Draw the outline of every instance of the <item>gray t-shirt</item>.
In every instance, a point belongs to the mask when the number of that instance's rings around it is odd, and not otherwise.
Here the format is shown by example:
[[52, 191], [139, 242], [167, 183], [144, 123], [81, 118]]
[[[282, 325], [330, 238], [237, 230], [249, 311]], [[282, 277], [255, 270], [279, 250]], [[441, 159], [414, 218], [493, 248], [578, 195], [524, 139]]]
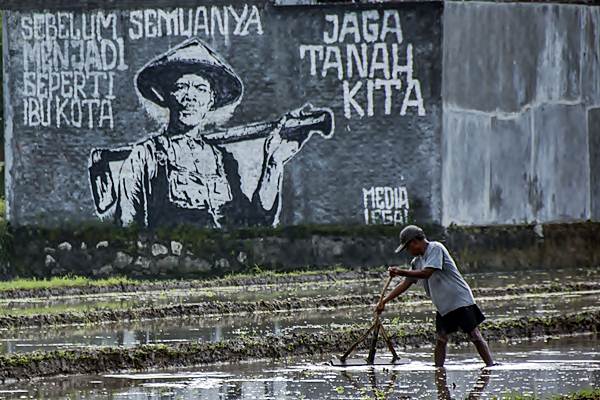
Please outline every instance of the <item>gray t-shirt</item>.
[[440, 315], [444, 315], [458, 308], [475, 304], [475, 302], [470, 288], [458, 270], [454, 261], [443, 244], [432, 240], [428, 245], [424, 255], [416, 257], [412, 260], [411, 265], [413, 270], [421, 270], [425, 268], [434, 268], [435, 270], [429, 279], [406, 278], [413, 282], [421, 281], [428, 297], [430, 297]]

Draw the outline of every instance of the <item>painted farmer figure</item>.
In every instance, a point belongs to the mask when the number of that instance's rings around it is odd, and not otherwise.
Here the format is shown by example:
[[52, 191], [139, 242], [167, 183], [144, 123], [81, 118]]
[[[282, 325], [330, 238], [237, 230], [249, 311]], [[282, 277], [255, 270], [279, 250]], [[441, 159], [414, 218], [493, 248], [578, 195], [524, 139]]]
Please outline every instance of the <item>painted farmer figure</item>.
[[[209, 114], [216, 115], [226, 108], [233, 110], [243, 95], [243, 83], [234, 71], [199, 39], [186, 42], [149, 63], [139, 73], [136, 80], [138, 92], [146, 99], [169, 111], [168, 123], [162, 132], [134, 145], [122, 164], [114, 184], [114, 216], [121, 225], [133, 223], [143, 226], [159, 226], [187, 223], [210, 227], [219, 227], [225, 225], [272, 225], [277, 223], [284, 164], [297, 153], [312, 134], [310, 127], [296, 129], [294, 137], [281, 135], [291, 119], [297, 120], [313, 109], [295, 110], [271, 124], [261, 124], [259, 135], [249, 135], [245, 126], [228, 136], [229, 142], [263, 138], [261, 151], [245, 151], [241, 157], [249, 157], [260, 167], [254, 171], [247, 171], [247, 162], [241, 163], [224, 145], [228, 140], [219, 141], [205, 129], [210, 122]], [[244, 181], [254, 175], [255, 187], [251, 192], [243, 191]], [[95, 195], [95, 199], [107, 194]]]

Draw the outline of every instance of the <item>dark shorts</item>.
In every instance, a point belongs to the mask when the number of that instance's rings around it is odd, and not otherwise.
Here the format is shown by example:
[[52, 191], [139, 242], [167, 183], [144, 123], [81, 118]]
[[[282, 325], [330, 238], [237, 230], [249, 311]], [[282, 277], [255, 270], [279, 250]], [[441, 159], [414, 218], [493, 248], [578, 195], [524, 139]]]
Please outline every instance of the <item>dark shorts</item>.
[[443, 316], [438, 312], [436, 312], [436, 333], [449, 334], [456, 332], [460, 328], [463, 332], [468, 333], [475, 329], [479, 324], [485, 320], [485, 317], [477, 305], [476, 304], [459, 308], [450, 312]]

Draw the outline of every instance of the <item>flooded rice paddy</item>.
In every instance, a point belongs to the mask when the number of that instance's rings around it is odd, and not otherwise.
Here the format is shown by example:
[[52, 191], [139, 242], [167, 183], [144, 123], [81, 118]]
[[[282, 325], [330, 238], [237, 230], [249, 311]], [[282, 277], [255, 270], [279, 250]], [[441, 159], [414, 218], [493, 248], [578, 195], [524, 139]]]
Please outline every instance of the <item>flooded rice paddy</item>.
[[[163, 306], [177, 304], [191, 304], [214, 300], [257, 301], [269, 299], [285, 299], [291, 297], [333, 296], [344, 294], [362, 295], [379, 293], [382, 285], [382, 278], [332, 281], [330, 277], [325, 277], [322, 281], [298, 283], [268, 284], [239, 286], [227, 286], [193, 289], [178, 289], [137, 292], [124, 292], [105, 294], [57, 296], [9, 299], [0, 299], [0, 314], [25, 315], [39, 312], [54, 313], [71, 311], [80, 312], [97, 309], [115, 309]], [[558, 284], [566, 282], [600, 282], [600, 268], [592, 269], [549, 270], [526, 270], [507, 273], [480, 273], [466, 274], [465, 277], [473, 289], [484, 288], [516, 288], [521, 286]]]
[[312, 358], [294, 358], [277, 362], [261, 360], [251, 362], [139, 373], [131, 372], [114, 374], [52, 378], [29, 382], [0, 385], [0, 398], [9, 399], [29, 398], [58, 399], [124, 399], [128, 400], [223, 399], [438, 399], [490, 399], [512, 393], [532, 394], [540, 398], [547, 398], [557, 394], [564, 394], [585, 388], [600, 387], [600, 337], [586, 335], [542, 341], [494, 345], [493, 350], [500, 365], [482, 370], [482, 364], [470, 346], [460, 346], [451, 349], [445, 371], [432, 368], [431, 349], [418, 349], [401, 352], [400, 356], [409, 360], [407, 364], [391, 367], [373, 367], [336, 368], [328, 366], [326, 357]]
[[[407, 364], [391, 367], [358, 367], [350, 369], [332, 368], [326, 363], [334, 354], [283, 357], [275, 360], [255, 360], [158, 370], [115, 372], [109, 374], [48, 377], [22, 382], [7, 382], [0, 385], [0, 399], [225, 399], [402, 399], [407, 398], [444, 399], [475, 398], [490, 399], [512, 393], [530, 394], [543, 398], [587, 388], [600, 388], [600, 339], [597, 327], [589, 333], [540, 339], [525, 338], [492, 342], [492, 349], [500, 365], [482, 370], [482, 364], [471, 345], [465, 344], [451, 347], [446, 370], [442, 372], [432, 367], [432, 349], [430, 345], [401, 349], [400, 356], [409, 360]], [[362, 302], [338, 307], [325, 307], [272, 312], [236, 312], [220, 315], [204, 315], [72, 325], [49, 325], [41, 327], [10, 327], [0, 330], [0, 355], [23, 354], [56, 350], [111, 348], [134, 348], [148, 344], [172, 346], [182, 343], [210, 342], [217, 343], [225, 340], [272, 335], [290, 338], [296, 332], [336, 332], [367, 325], [372, 318], [371, 307]], [[0, 315], [10, 318], [26, 315], [69, 312], [83, 314], [100, 309], [122, 310], [217, 301], [259, 302], [280, 299], [346, 295], [376, 296], [381, 289], [382, 279], [324, 280], [320, 282], [250, 285], [91, 295], [46, 297], [0, 300]], [[600, 283], [600, 268], [563, 271], [518, 271], [514, 273], [483, 273], [467, 275], [467, 279], [476, 291], [494, 290], [493, 294], [475, 296], [490, 322], [531, 316], [559, 316], [580, 312], [597, 312], [600, 308], [600, 289], [559, 291], [561, 283]], [[383, 315], [385, 324], [401, 329], [419, 323], [430, 324], [435, 314], [429, 300], [413, 297], [401, 303], [390, 304]], [[552, 285], [553, 289], [546, 292], [517, 293], [525, 285]], [[414, 288], [410, 291], [420, 293], [422, 289]]]
[[[37, 327], [2, 330], [0, 340], [0, 354], [7, 353], [86, 347], [122, 346], [131, 347], [143, 344], [168, 344], [195, 341], [207, 341], [214, 342], [246, 335], [260, 336], [269, 333], [281, 335], [293, 332], [316, 331], [343, 328], [358, 324], [367, 324], [372, 318], [371, 307], [360, 306], [337, 309], [324, 309], [284, 312], [215, 316], [203, 318], [178, 318], [104, 324], [93, 324], [70, 326], [55, 326], [45, 327], [42, 331]], [[570, 293], [558, 293], [482, 298], [478, 300], [488, 319], [498, 320], [523, 316], [559, 315], [566, 312], [600, 310], [599, 296], [600, 290]], [[383, 315], [386, 324], [398, 325], [430, 320], [435, 317], [430, 301], [415, 301], [396, 305], [391, 304]]]

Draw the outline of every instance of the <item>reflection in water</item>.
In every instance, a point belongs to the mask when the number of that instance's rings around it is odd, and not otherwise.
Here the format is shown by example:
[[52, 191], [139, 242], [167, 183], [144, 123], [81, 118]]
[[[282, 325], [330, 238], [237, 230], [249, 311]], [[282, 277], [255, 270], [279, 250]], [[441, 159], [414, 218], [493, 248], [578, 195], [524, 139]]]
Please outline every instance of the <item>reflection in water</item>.
[[[401, 354], [414, 360], [408, 364], [388, 368], [374, 367], [338, 368], [332, 367], [318, 357], [303, 360], [259, 361], [235, 364], [227, 364], [151, 373], [126, 373], [103, 376], [76, 376], [49, 378], [33, 382], [22, 382], [0, 385], [0, 399], [12, 399], [33, 398], [37, 399], [142, 400], [190, 400], [194, 399], [219, 400], [309, 400], [355, 400], [374, 399], [378, 400], [421, 399], [455, 400], [464, 399], [490, 399], [510, 392], [533, 393], [542, 398], [599, 385], [600, 352], [586, 350], [574, 351], [570, 343], [560, 348], [560, 359], [555, 351], [543, 352], [534, 351], [498, 352], [503, 365], [481, 371], [482, 364], [468, 354], [456, 354], [442, 371], [432, 367], [428, 351]], [[598, 344], [587, 337], [587, 343]]]
[[401, 394], [398, 393], [399, 389], [396, 384], [398, 374], [394, 371], [391, 371], [390, 376], [378, 383], [376, 374], [374, 369], [369, 369], [366, 373], [366, 377], [369, 383], [368, 385], [363, 384], [361, 378], [364, 378], [364, 373], [355, 378], [349, 371], [343, 370], [341, 374], [355, 389], [360, 395], [380, 400], [405, 399], [410, 398], [410, 396]]
[[[305, 399], [356, 399], [396, 400], [401, 399], [489, 399], [511, 392], [533, 393], [548, 398], [551, 394], [566, 393], [586, 387], [597, 387], [600, 368], [600, 352], [595, 350], [599, 337], [593, 336], [566, 338], [560, 340], [504, 344], [498, 344], [498, 357], [502, 365], [481, 371], [482, 364], [466, 350], [457, 349], [444, 370], [432, 368], [429, 350], [404, 352], [400, 356], [413, 360], [409, 364], [385, 367], [366, 367], [333, 368], [318, 357], [283, 361], [267, 361], [206, 367], [192, 370], [158, 374], [118, 374], [100, 379], [108, 393], [105, 397], [97, 391], [85, 398], [93, 399], [160, 400], [217, 399], [221, 400], [272, 399], [290, 400]], [[60, 398], [49, 396], [41, 396], [45, 398]]]
[[[488, 369], [483, 367], [474, 385], [465, 398], [468, 400], [479, 400], [483, 394], [485, 389], [489, 382], [492, 372]], [[447, 373], [446, 368], [436, 368], [435, 375], [435, 380], [437, 391], [437, 396], [438, 400], [453, 400], [447, 383]]]

